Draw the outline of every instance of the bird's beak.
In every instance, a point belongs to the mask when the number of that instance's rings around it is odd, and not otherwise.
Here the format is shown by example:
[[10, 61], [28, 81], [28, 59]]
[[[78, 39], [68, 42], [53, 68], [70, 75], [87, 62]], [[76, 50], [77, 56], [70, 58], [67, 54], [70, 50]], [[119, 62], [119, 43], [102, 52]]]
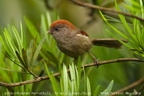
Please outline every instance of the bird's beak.
[[48, 29], [47, 33], [51, 34], [53, 33], [49, 30]]

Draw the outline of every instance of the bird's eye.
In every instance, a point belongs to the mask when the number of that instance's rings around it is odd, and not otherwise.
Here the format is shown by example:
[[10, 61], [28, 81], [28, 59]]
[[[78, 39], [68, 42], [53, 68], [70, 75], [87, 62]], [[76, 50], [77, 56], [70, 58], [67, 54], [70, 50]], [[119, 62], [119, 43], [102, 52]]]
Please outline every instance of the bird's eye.
[[59, 31], [59, 29], [57, 28], [55, 28], [55, 31]]

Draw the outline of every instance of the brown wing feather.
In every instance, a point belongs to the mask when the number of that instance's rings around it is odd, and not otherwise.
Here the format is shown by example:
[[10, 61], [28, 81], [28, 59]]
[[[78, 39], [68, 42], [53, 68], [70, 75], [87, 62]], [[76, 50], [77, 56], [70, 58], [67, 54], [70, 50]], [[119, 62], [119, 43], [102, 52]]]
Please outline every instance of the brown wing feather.
[[88, 36], [88, 35], [85, 31], [81, 30], [79, 33], [83, 35]]
[[[122, 44], [122, 43], [115, 39], [107, 38], [109, 39], [92, 39], [93, 46], [94, 45], [99, 46], [103, 46], [111, 48], [117, 48], [115, 49], [120, 48], [121, 48]], [[127, 40], [122, 40], [123, 42], [127, 42]]]

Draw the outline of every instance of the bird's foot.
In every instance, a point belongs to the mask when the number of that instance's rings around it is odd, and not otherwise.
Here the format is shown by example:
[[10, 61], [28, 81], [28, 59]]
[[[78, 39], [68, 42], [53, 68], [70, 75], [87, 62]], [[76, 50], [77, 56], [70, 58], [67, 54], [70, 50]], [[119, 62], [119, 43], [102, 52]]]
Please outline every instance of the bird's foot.
[[96, 58], [94, 58], [94, 62], [98, 69], [99, 66], [98, 62]]

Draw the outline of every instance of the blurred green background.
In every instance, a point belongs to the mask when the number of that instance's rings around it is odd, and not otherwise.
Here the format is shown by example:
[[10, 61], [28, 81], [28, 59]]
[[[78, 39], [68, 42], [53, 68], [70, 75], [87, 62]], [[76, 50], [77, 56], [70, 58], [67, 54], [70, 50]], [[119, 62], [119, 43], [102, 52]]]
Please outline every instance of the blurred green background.
[[[102, 19], [98, 12], [99, 11], [94, 11], [90, 9], [78, 6], [72, 3], [67, 0], [48, 0], [48, 2], [44, 2], [47, 0], [0, 0], [0, 31], [2, 35], [2, 33], [4, 28], [8, 26], [9, 25], [13, 25], [17, 27], [15, 28], [19, 28], [19, 22], [22, 21], [24, 22], [24, 17], [26, 17], [35, 25], [38, 30], [40, 30], [41, 17], [42, 13], [45, 16], [48, 11], [51, 15], [53, 21], [54, 19], [54, 11], [59, 17], [59, 18], [68, 20], [81, 29], [87, 32], [90, 36], [90, 38], [113, 38], [110, 34], [105, 31], [105, 29], [112, 30], [105, 23]], [[113, 92], [124, 87], [143, 77], [144, 69], [144, 67], [140, 64], [132, 62], [128, 63], [129, 62], [124, 62], [122, 63], [115, 63], [101, 66], [98, 68], [94, 67], [86, 68], [86, 73], [89, 77], [92, 89], [94, 89], [99, 85], [101, 86], [100, 90], [104, 90], [107, 86], [111, 80], [114, 80]], [[111, 49], [103, 47], [93, 46], [94, 47], [90, 50], [99, 61], [110, 60], [108, 59], [126, 58], [130, 58], [134, 57], [133, 52], [124, 46], [120, 49]], [[93, 4], [106, 7], [109, 8], [115, 9], [114, 0], [81, 0], [92, 4]], [[38, 89], [34, 88], [32, 89], [36, 91], [41, 91], [52, 90], [48, 83], [42, 81], [42, 82], [36, 84], [33, 86], [39, 87]], [[81, 58], [84, 63], [83, 64], [93, 63], [93, 59], [87, 54], [86, 54]], [[123, 25], [118, 23], [119, 22], [110, 22], [116, 27], [123, 31]], [[117, 1], [119, 5], [123, 6], [124, 0], [115, 0]], [[109, 13], [104, 13], [110, 16], [115, 16], [115, 14]], [[28, 37], [29, 37], [28, 39], [30, 39], [29, 34], [27, 30], [28, 29], [25, 29]], [[64, 56], [66, 57], [64, 61], [70, 60], [69, 57]], [[48, 89], [41, 87], [45, 85], [50, 88], [48, 88]], [[120, 39], [122, 37], [115, 33]], [[54, 72], [58, 72], [57, 70], [53, 70]], [[140, 85], [135, 88], [140, 88]], [[57, 55], [57, 60], [59, 61], [58, 57]]]

